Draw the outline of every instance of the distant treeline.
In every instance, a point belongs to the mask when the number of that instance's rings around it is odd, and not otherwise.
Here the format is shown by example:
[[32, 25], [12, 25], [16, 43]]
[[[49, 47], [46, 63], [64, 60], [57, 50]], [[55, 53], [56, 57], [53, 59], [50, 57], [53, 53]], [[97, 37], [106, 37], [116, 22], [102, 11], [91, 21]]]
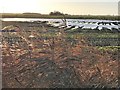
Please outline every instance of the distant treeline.
[[32, 13], [2, 13], [1, 12], [2, 18], [51, 18], [58, 19], [62, 19], [63, 17], [67, 19], [96, 19], [111, 20], [120, 20], [120, 16], [112, 16], [108, 15], [104, 16], [99, 15], [93, 16], [95, 15], [74, 15], [64, 14], [57, 12], [58, 13], [51, 12], [50, 14], [46, 14]]

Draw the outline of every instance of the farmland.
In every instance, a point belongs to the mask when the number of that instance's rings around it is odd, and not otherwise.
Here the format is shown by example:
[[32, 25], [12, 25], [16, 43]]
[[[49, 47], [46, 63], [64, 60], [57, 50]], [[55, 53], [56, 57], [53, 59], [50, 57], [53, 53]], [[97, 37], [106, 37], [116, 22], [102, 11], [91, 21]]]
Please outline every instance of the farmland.
[[[120, 77], [118, 71], [118, 63], [119, 47], [120, 49], [119, 42], [119, 28], [118, 26], [119, 22], [113, 21], [107, 21], [104, 26], [102, 21], [98, 22], [94, 22], [78, 21], [73, 23], [77, 23], [76, 26], [69, 21], [68, 20], [67, 26], [65, 20], [60, 20], [62, 22], [54, 21], [56, 22], [40, 21], [34, 21], [30, 22], [26, 21], [2, 21], [2, 43], [2, 57], [3, 65], [2, 63], [3, 73], [2, 71], [3, 79], [3, 87], [6, 88], [89, 88], [87, 87], [96, 88], [115, 88], [119, 87], [119, 83], [118, 78]], [[98, 27], [94, 25], [97, 23]], [[89, 27], [92, 26], [92, 28]]]
[[[33, 13], [0, 13], [0, 16], [1, 14], [3, 18], [46, 18], [51, 19], [49, 18], [56, 19], [60, 19], [61, 18], [62, 20], [63, 16], [64, 15], [51, 15], [47, 14]], [[68, 19], [99, 19], [103, 20], [101, 19], [108, 20], [120, 20], [120, 16], [114, 16], [106, 15], [108, 16], [100, 15], [95, 15], [97, 16], [91, 15], [66, 15], [64, 16]]]

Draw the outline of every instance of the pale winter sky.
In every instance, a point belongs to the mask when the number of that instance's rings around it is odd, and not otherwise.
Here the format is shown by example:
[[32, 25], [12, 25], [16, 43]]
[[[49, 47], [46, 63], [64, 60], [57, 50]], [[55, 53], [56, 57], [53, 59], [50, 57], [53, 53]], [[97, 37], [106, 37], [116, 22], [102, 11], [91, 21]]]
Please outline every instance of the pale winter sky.
[[75, 15], [77, 14], [82, 15], [89, 15], [87, 14], [94, 15], [117, 15], [118, 13], [118, 1], [120, 0], [58, 0], [60, 1], [56, 0], [0, 0], [0, 13], [16, 13], [31, 12], [45, 14], [51, 13], [49, 12], [54, 11], [59, 11], [61, 12], [70, 14]]

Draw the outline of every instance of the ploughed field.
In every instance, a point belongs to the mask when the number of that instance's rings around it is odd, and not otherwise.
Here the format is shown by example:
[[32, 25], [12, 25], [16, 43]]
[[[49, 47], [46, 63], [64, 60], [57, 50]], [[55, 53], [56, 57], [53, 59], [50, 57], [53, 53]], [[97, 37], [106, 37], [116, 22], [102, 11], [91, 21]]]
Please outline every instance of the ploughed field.
[[2, 51], [2, 71], [3, 87], [6, 88], [76, 88], [80, 87], [81, 88], [85, 87], [86, 88], [90, 87], [95, 88], [106, 88], [119, 87], [119, 83], [118, 78], [119, 78], [118, 67], [119, 43], [119, 28], [118, 26], [119, 22], [85, 22], [81, 22], [84, 24], [78, 24], [72, 25], [79, 22], [70, 23], [72, 22], [68, 21], [66, 25], [61, 22], [57, 21], [53, 22], [54, 21], [34, 21], [30, 22], [26, 21], [3, 21], [2, 24], [3, 24], [1, 32], [2, 39], [1, 43]]

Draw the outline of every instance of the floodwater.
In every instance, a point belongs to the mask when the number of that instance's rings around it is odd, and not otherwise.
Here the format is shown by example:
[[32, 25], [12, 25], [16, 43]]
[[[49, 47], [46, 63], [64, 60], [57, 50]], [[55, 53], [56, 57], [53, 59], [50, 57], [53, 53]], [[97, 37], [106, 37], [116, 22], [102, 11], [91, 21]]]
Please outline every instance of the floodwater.
[[[118, 30], [119, 29], [118, 25], [119, 21], [107, 20], [92, 19], [66, 19], [67, 27], [70, 28], [71, 26], [75, 26], [75, 28], [79, 28], [80, 27], [82, 29], [96, 29], [103, 30], [101, 29], [106, 28], [112, 30], [113, 28]], [[2, 18], [2, 21], [18, 21], [27, 22], [25, 21], [30, 22], [32, 22], [39, 21], [37, 22], [42, 21], [46, 21], [47, 23], [48, 24], [54, 27], [59, 27], [63, 25], [63, 23], [62, 19], [48, 19], [34, 18]]]

